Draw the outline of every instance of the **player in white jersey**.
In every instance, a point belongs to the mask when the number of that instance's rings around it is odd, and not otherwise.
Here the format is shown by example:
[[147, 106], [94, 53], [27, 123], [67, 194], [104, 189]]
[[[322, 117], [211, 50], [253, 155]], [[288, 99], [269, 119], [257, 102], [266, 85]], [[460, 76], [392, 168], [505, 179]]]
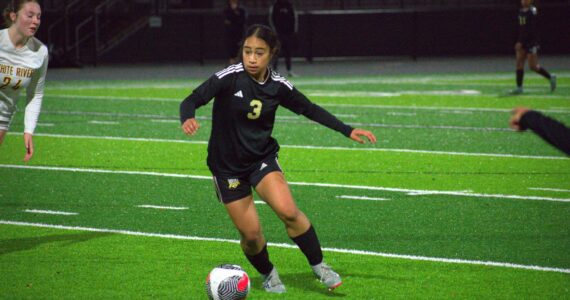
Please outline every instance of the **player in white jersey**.
[[32, 157], [34, 150], [32, 138], [41, 108], [46, 73], [48, 61], [48, 48], [33, 36], [40, 26], [41, 8], [37, 0], [11, 0], [3, 14], [7, 28], [0, 31], [0, 145], [1, 145], [15, 113], [17, 101], [22, 89], [26, 89], [27, 104], [25, 111], [25, 118], [24, 141], [26, 152], [24, 160], [27, 161]]

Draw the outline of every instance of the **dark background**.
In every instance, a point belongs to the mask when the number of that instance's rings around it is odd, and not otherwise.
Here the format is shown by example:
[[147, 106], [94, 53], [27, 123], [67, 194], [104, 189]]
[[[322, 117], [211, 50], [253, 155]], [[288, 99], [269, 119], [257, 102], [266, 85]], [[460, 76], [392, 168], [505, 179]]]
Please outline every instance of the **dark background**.
[[[365, 56], [408, 56], [412, 57], [445, 56], [515, 55], [513, 48], [517, 37], [518, 0], [496, 4], [474, 5], [447, 4], [443, 1], [425, 1], [422, 5], [404, 5], [404, 1], [386, 1], [382, 6], [380, 1], [363, 1], [355, 8], [348, 6], [356, 1], [329, 1], [328, 9], [317, 9], [317, 1], [308, 1], [299, 10], [299, 32], [294, 56], [311, 60], [315, 58]], [[78, 9], [66, 11], [58, 1], [45, 2], [42, 23], [37, 37], [51, 47], [53, 65], [69, 63], [83, 64], [184, 62], [226, 59], [222, 10], [224, 1], [175, 1], [167, 5], [158, 1], [112, 1], [112, 5], [102, 7], [94, 18], [96, 6], [106, 1], [93, 1]], [[570, 55], [570, 1], [538, 2], [540, 20], [541, 54]], [[250, 23], [267, 23], [267, 3], [249, 1]], [[120, 42], [106, 47], [107, 39], [117, 41], [116, 36], [130, 24], [141, 21], [146, 23], [126, 37], [122, 36]], [[161, 27], [151, 27], [148, 21], [151, 16], [160, 17]], [[81, 29], [76, 34], [77, 26], [83, 23]]]

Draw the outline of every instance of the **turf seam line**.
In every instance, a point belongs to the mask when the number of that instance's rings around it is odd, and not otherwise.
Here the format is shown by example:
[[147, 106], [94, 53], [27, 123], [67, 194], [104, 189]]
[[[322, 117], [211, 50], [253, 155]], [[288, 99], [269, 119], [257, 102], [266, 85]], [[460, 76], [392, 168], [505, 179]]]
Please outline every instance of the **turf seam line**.
[[[558, 198], [534, 196], [513, 195], [499, 194], [486, 194], [461, 191], [420, 190], [399, 188], [381, 187], [372, 186], [350, 185], [327, 183], [293, 182], [289, 182], [289, 185], [309, 186], [352, 189], [396, 192], [405, 193], [412, 196], [425, 195], [438, 195], [459, 196], [481, 198], [496, 198], [503, 199], [526, 200], [565, 202], [570, 203], [570, 198]], [[95, 169], [59, 167], [41, 166], [14, 165], [0, 164], [0, 168], [24, 169], [33, 170], [63, 171], [70, 172], [120, 174], [129, 175], [142, 175], [166, 177], [212, 180], [211, 176], [183, 174], [135, 171]]]
[[[570, 275], [570, 269], [550, 267], [545, 267], [533, 265], [526, 265], [502, 262], [470, 260], [408, 255], [346, 249], [333, 248], [323, 247], [323, 251], [328, 252], [372, 256], [401, 259], [445, 263], [476, 265], [491, 267], [502, 267], [506, 268], [530, 270], [536, 271], [566, 273]], [[172, 234], [149, 233], [124, 230], [84, 227], [22, 222], [16, 221], [0, 220], [0, 224], [9, 225], [47, 228], [69, 230], [110, 233], [137, 236], [154, 237], [172, 239], [228, 243], [239, 244], [239, 240], [178, 235]], [[268, 243], [268, 246], [291, 249], [297, 249], [298, 246], [284, 243]]]

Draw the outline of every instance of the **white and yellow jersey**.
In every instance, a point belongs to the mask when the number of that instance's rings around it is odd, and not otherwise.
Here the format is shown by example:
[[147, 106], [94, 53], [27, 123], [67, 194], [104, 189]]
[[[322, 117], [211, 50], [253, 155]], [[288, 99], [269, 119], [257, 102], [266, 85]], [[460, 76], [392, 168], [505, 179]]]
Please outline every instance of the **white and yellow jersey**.
[[36, 126], [41, 107], [45, 80], [48, 62], [48, 51], [46, 46], [34, 37], [30, 38], [24, 47], [16, 49], [9, 37], [8, 29], [0, 30], [0, 130], [8, 130], [10, 123], [15, 112], [18, 98], [22, 89], [26, 89], [27, 103], [25, 111], [25, 132], [33, 134]]

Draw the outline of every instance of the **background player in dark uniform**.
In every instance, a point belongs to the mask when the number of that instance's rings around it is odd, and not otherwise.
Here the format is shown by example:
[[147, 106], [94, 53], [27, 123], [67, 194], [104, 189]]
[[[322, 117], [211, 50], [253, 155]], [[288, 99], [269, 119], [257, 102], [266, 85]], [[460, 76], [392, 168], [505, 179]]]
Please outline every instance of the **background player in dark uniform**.
[[519, 94], [523, 92], [524, 65], [528, 57], [529, 67], [534, 71], [543, 76], [550, 81], [551, 92], [556, 89], [556, 76], [552, 75], [538, 64], [538, 57], [539, 43], [537, 10], [535, 6], [533, 6], [533, 0], [521, 0], [521, 7], [518, 14], [519, 32], [517, 43], [515, 44], [516, 58], [516, 81], [517, 87], [512, 93]]
[[[269, 15], [269, 21], [271, 26], [278, 36], [281, 45], [280, 52], [284, 57], [288, 74], [291, 77], [296, 75], [292, 71], [292, 66], [291, 57], [293, 49], [295, 45], [296, 37], [298, 30], [298, 19], [297, 14], [293, 5], [289, 0], [276, 0], [274, 4], [270, 6]], [[273, 68], [277, 71], [278, 63], [278, 56], [276, 55], [273, 62]]]
[[570, 156], [570, 129], [558, 121], [548, 117], [539, 112], [523, 107], [519, 107], [514, 109], [509, 123], [510, 127], [518, 131], [523, 131], [530, 129], [538, 135], [544, 140]]
[[200, 126], [195, 118], [195, 110], [215, 98], [212, 114], [212, 128], [209, 142], [207, 163], [212, 173], [218, 198], [223, 204], [241, 236], [241, 247], [247, 258], [263, 278], [265, 291], [283, 293], [285, 288], [269, 258], [267, 247], [252, 196], [252, 188], [267, 203], [283, 222], [288, 234], [306, 256], [316, 276], [331, 290], [342, 284], [340, 276], [324, 263], [320, 244], [313, 226], [303, 212], [298, 209], [277, 161], [279, 146], [276, 140], [271, 137], [277, 108], [281, 106], [339, 132], [360, 143], [364, 143], [363, 135], [372, 143], [377, 140], [371, 132], [350, 127], [319, 106], [311, 102], [288, 81], [268, 67], [271, 60], [278, 50], [279, 43], [275, 34], [268, 26], [254, 25], [247, 30], [242, 49], [242, 63], [233, 65], [215, 74], [193, 91], [179, 106], [183, 132], [189, 135], [194, 135]]
[[224, 21], [226, 44], [230, 64], [234, 64], [238, 61], [240, 45], [245, 32], [247, 19], [248, 16], [247, 11], [239, 2], [239, 0], [229, 0], [226, 7], [223, 12], [224, 16]]

